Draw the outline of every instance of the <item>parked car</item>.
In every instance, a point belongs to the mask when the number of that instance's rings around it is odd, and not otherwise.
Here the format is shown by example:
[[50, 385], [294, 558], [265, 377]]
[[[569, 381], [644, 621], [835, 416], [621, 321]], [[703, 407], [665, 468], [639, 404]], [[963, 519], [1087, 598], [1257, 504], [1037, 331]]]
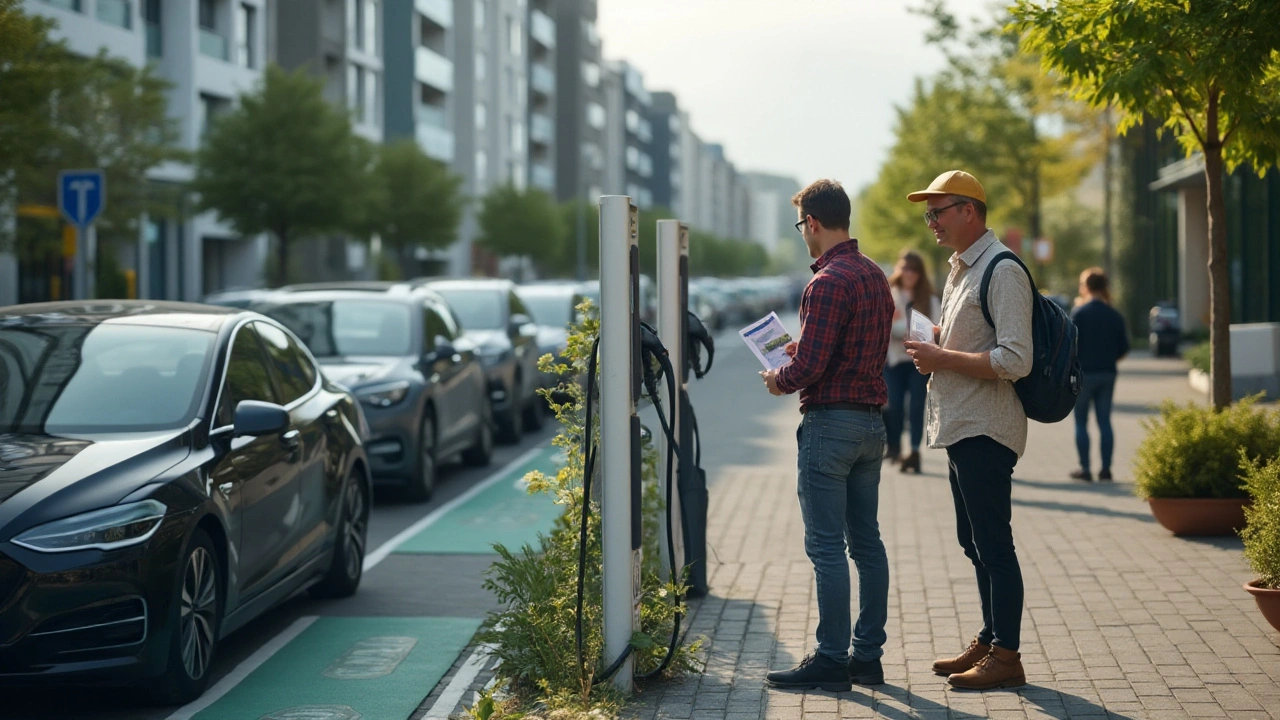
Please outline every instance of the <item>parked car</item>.
[[286, 325], [305, 342], [327, 376], [351, 389], [363, 405], [371, 431], [366, 443], [375, 480], [398, 483], [409, 500], [427, 502], [436, 487], [439, 463], [460, 455], [469, 466], [488, 466], [493, 452], [493, 415], [484, 371], [471, 343], [463, 339], [457, 318], [444, 299], [432, 291], [406, 284], [389, 284], [384, 286], [350, 285], [347, 290], [338, 285], [290, 287], [255, 305], [256, 309]]
[[[517, 293], [531, 311], [538, 328], [537, 343], [539, 356], [550, 355], [558, 362], [566, 349], [571, 325], [577, 320], [577, 307], [584, 299], [577, 283], [567, 282], [557, 284], [545, 283], [517, 287]], [[540, 373], [542, 388], [553, 388], [559, 386], [560, 378], [552, 373]]]
[[324, 378], [307, 350], [281, 325], [256, 313], [202, 305], [143, 301], [57, 302], [0, 308], [0, 622], [0, 682], [131, 682], [160, 702], [184, 704], [204, 692], [221, 639], [304, 588], [321, 597], [351, 596], [361, 582], [372, 488], [361, 433], [366, 421], [351, 393]]
[[537, 330], [532, 313], [516, 293], [514, 283], [506, 280], [477, 278], [426, 282], [425, 287], [439, 293], [454, 311], [459, 319], [464, 336], [475, 344], [488, 380], [494, 415], [502, 438], [509, 442], [517, 442], [526, 428], [537, 430], [544, 424], [544, 411], [535, 391], [539, 384]]
[[273, 291], [261, 289], [242, 288], [240, 289], [229, 289], [208, 294], [201, 301], [206, 304], [243, 309], [248, 308], [255, 302], [269, 295]]

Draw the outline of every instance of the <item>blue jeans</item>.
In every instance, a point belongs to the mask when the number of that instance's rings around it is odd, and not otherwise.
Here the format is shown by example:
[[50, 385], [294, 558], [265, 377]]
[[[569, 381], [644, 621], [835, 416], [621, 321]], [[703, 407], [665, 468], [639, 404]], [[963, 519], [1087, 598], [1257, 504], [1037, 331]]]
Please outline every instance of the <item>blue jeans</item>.
[[[840, 663], [848, 662], [852, 637], [853, 658], [862, 662], [882, 657], [888, 608], [889, 572], [887, 556], [879, 531], [877, 518], [880, 472], [885, 441], [883, 422], [879, 411], [813, 409], [805, 414], [798, 430], [798, 492], [805, 529], [805, 549], [815, 568], [819, 621], [816, 634], [818, 652]], [[851, 629], [851, 585], [846, 550], [856, 565], [859, 583], [859, 618]]]
[[1111, 422], [1111, 414], [1113, 393], [1117, 375], [1113, 372], [1083, 373], [1081, 388], [1074, 410], [1076, 441], [1081, 470], [1090, 471], [1090, 440], [1087, 427], [1089, 407], [1093, 403], [1100, 436], [1101, 470], [1110, 470], [1113, 452], [1114, 438]]
[[[885, 367], [884, 376], [888, 391], [888, 402], [885, 413], [885, 422], [889, 449], [901, 448], [901, 438], [904, 428], [904, 421], [909, 419], [910, 429], [910, 450], [918, 451], [922, 442], [924, 430], [924, 416], [928, 377], [920, 373], [912, 362], [908, 361]], [[909, 411], [909, 418], [903, 411]]]

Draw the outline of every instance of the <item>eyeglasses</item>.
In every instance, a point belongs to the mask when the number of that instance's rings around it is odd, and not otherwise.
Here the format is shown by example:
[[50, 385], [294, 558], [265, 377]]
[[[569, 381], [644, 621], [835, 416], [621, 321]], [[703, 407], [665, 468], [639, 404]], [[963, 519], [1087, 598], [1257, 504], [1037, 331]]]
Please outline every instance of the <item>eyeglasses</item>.
[[794, 224], [795, 229], [802, 234], [803, 234], [802, 226], [807, 222], [808, 216], [805, 217]]
[[939, 208], [928, 210], [923, 213], [923, 217], [926, 223], [929, 224], [936, 223], [943, 212], [949, 209], [962, 205], [968, 204], [968, 201], [961, 201]]

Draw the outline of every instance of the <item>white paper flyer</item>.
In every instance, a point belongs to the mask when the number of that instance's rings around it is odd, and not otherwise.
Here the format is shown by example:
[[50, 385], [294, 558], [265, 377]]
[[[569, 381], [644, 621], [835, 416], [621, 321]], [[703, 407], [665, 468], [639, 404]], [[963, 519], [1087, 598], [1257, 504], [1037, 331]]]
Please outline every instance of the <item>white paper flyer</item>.
[[907, 334], [907, 340], [935, 344], [934, 329], [935, 326], [932, 320], [925, 315], [911, 308]]
[[785, 351], [786, 345], [793, 341], [774, 311], [772, 313], [739, 331], [740, 336], [766, 369], [777, 369], [787, 364], [791, 360]]

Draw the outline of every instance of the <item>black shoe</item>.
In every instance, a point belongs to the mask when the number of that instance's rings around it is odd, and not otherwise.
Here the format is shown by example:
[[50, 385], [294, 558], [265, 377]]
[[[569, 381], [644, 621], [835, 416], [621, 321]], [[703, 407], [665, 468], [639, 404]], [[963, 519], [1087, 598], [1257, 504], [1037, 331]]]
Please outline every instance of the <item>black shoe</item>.
[[918, 474], [921, 472], [921, 462], [920, 455], [918, 451], [913, 450], [910, 454], [902, 458], [900, 466], [900, 471], [904, 473], [910, 472], [914, 472]]
[[1069, 475], [1072, 479], [1081, 480], [1088, 482], [1092, 482], [1093, 480], [1091, 473], [1087, 470], [1080, 469], [1071, 472]]
[[901, 449], [897, 447], [888, 447], [884, 457], [884, 461], [898, 463], [901, 458]]
[[1102, 481], [1109, 482], [1113, 480], [1112, 472], [1108, 469], [1103, 469], [1098, 473], [1097, 480]]
[[768, 672], [766, 680], [770, 686], [778, 688], [811, 689], [816, 688], [832, 692], [847, 692], [853, 688], [847, 664], [837, 662], [820, 654], [816, 653], [804, 658], [797, 667], [789, 670]]
[[884, 683], [884, 676], [880, 658], [861, 662], [852, 658], [848, 665], [848, 672], [851, 682], [860, 685], [875, 685]]

